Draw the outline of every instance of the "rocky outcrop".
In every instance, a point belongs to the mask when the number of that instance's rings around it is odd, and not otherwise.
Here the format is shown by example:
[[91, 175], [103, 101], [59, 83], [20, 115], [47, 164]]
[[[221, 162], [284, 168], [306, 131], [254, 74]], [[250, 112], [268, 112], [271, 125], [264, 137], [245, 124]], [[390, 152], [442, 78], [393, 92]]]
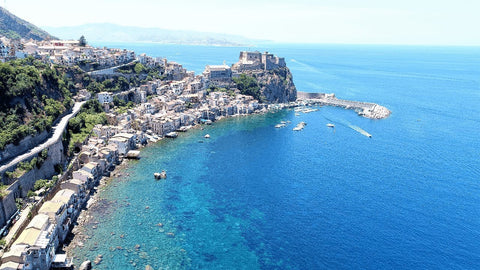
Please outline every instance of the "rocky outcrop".
[[[293, 81], [292, 75], [286, 64], [284, 57], [279, 57], [273, 54], [267, 52], [261, 53], [257, 51], [252, 52], [244, 51], [240, 52], [239, 61], [232, 65], [231, 69], [234, 73], [238, 74], [241, 79], [242, 74], [255, 78], [257, 86], [252, 87], [251, 80], [246, 79], [243, 83], [246, 83], [250, 93], [248, 93], [261, 101], [261, 102], [274, 103], [285, 103], [297, 100], [297, 91]], [[239, 87], [240, 90], [246, 87]], [[237, 84], [238, 87], [238, 82], [234, 79]], [[257, 87], [260, 89], [255, 89]]]
[[256, 78], [260, 91], [265, 102], [270, 103], [285, 103], [297, 100], [297, 91], [295, 86], [293, 82], [293, 78], [291, 73], [288, 67], [279, 67], [271, 70], [255, 70], [243, 71], [242, 73], [252, 77]]
[[272, 70], [262, 72], [257, 75], [257, 79], [259, 83], [261, 93], [265, 96], [266, 101], [270, 103], [284, 103], [288, 102], [295, 101], [297, 97], [297, 91], [295, 86], [293, 82], [292, 75], [290, 71], [287, 67], [283, 67]]

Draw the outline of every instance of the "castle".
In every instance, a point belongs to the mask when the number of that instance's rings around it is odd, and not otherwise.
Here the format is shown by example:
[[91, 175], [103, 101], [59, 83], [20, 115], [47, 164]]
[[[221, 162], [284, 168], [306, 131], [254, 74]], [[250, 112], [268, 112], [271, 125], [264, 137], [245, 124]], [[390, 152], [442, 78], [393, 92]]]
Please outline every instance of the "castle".
[[266, 70], [270, 70], [278, 68], [286, 67], [286, 63], [284, 57], [279, 57], [267, 52], [261, 53], [257, 51], [253, 52], [242, 51], [240, 54], [239, 61], [233, 65], [232, 69], [239, 71], [239, 72], [247, 70], [259, 70], [257, 69]]
[[231, 66], [225, 65], [207, 65], [202, 75], [215, 85], [224, 85], [228, 84], [232, 82], [232, 77], [238, 76], [238, 74], [243, 72], [252, 70], [265, 71], [280, 68], [286, 67], [286, 63], [284, 58], [276, 56], [267, 52], [261, 53], [257, 51], [253, 52], [242, 51], [240, 54], [239, 61]]

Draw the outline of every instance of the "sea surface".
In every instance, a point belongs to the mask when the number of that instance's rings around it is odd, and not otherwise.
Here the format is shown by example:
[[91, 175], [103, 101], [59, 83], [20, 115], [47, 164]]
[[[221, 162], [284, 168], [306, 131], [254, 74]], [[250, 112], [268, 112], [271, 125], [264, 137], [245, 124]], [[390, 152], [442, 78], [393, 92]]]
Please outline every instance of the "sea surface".
[[[274, 53], [285, 58], [298, 90], [310, 92], [333, 92], [340, 98], [379, 103], [393, 111], [389, 119], [371, 120], [360, 117], [353, 111], [330, 107], [318, 107], [318, 111], [297, 116], [293, 110], [220, 120], [211, 126], [181, 134], [177, 139], [166, 139], [141, 151], [141, 160], [131, 162], [122, 174], [100, 192], [100, 203], [89, 211], [94, 221], [86, 229], [91, 238], [74, 252], [76, 263], [103, 255], [103, 260], [95, 269], [144, 269], [148, 264], [154, 269], [479, 269], [480, 262], [480, 47], [358, 46], [336, 45], [270, 45], [263, 48], [251, 48]], [[208, 64], [235, 63], [240, 51], [250, 48], [164, 45], [152, 44], [100, 44], [106, 46], [127, 48], [176, 61], [199, 74]], [[168, 179], [155, 181], [152, 173], [167, 170]], [[348, 126], [355, 125], [373, 135], [369, 139]], [[303, 131], [296, 132], [291, 129], [302, 120], [308, 124]], [[292, 122], [285, 128], [273, 128], [282, 120]], [[326, 123], [334, 123], [336, 128], [327, 128]]]

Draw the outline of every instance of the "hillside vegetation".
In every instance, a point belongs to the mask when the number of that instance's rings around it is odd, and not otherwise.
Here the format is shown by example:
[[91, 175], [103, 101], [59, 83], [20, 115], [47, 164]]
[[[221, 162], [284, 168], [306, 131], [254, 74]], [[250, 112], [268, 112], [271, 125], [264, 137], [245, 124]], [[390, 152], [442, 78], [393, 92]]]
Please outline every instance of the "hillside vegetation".
[[28, 135], [33, 135], [51, 128], [53, 123], [56, 119], [73, 105], [72, 96], [72, 91], [74, 91], [74, 85], [64, 69], [59, 67], [52, 67], [32, 58], [11, 61], [4, 63], [0, 63], [0, 149], [3, 149], [7, 144], [11, 143], [18, 144], [22, 138]]
[[57, 39], [45, 31], [26, 21], [21, 19], [9, 12], [4, 8], [0, 7], [0, 35], [3, 35], [11, 39], [19, 39], [21, 38], [38, 40], [53, 39]]

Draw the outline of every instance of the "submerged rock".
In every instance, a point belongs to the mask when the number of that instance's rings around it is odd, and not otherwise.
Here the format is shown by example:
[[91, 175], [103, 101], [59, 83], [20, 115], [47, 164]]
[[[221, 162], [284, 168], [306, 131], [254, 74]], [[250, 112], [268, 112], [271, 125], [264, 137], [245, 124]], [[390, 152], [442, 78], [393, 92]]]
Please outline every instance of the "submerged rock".
[[103, 258], [103, 256], [102, 255], [98, 255], [94, 261], [94, 262], [96, 265], [100, 264]]
[[90, 270], [92, 267], [91, 261], [87, 260], [88, 261], [85, 261], [80, 265], [79, 270]]

